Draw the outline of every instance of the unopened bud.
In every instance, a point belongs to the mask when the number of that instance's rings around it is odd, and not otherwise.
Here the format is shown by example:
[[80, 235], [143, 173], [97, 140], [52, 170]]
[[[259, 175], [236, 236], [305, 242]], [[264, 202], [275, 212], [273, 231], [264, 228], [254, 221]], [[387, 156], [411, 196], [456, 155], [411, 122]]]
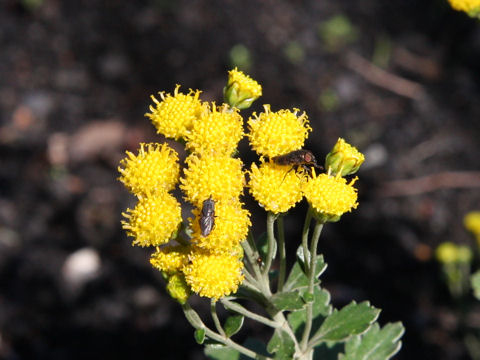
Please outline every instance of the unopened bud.
[[254, 80], [236, 68], [228, 72], [229, 74], [228, 82], [224, 90], [224, 101], [232, 107], [235, 107], [241, 110], [249, 108], [254, 101], [262, 95], [262, 87]]
[[364, 161], [364, 155], [357, 150], [356, 148], [345, 142], [345, 139], [339, 138], [337, 142], [329, 154], [327, 154], [325, 162], [325, 168], [333, 175], [337, 175], [344, 176], [356, 173], [361, 165]]
[[435, 255], [438, 261], [443, 264], [448, 264], [455, 263], [458, 259], [458, 250], [459, 250], [457, 245], [451, 242], [445, 242], [440, 245], [436, 248]]
[[176, 300], [181, 304], [185, 304], [191, 294], [190, 288], [187, 284], [183, 275], [178, 273], [173, 275], [168, 278], [168, 283], [166, 287], [167, 291], [172, 298]]

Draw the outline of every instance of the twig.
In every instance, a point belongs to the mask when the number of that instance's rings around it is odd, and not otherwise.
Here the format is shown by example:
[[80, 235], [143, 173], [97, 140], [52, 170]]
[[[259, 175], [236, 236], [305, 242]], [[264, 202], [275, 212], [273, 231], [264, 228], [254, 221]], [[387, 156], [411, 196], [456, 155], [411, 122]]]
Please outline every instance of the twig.
[[480, 187], [480, 172], [476, 171], [472, 172], [464, 171], [454, 172], [456, 171], [448, 171], [412, 179], [399, 180], [383, 183], [377, 191], [378, 196], [389, 197], [415, 195], [430, 192], [441, 189], [452, 188], [473, 188]]
[[422, 100], [425, 96], [425, 92], [423, 87], [418, 83], [400, 77], [384, 70], [370, 62], [361, 56], [353, 52], [348, 52], [346, 58], [346, 66], [361, 76], [366, 80], [376, 85], [399, 95], [410, 98], [414, 100]]

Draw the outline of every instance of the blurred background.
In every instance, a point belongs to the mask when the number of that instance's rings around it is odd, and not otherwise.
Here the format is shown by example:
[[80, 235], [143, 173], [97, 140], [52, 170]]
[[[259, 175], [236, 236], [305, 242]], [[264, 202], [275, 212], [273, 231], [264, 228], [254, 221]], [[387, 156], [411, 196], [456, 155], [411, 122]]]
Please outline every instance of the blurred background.
[[[203, 90], [202, 99], [220, 101], [228, 70], [236, 65], [262, 84], [264, 95], [245, 114], [261, 110], [262, 103], [271, 103], [273, 110], [296, 107], [308, 113], [313, 131], [306, 145], [321, 160], [340, 136], [359, 148], [367, 158], [359, 174], [360, 207], [337, 223], [326, 227], [319, 246], [329, 266], [322, 279], [336, 306], [367, 299], [382, 310], [379, 322], [402, 321], [406, 328], [402, 349], [395, 359], [474, 359], [466, 338], [479, 331], [480, 305], [468, 299], [468, 306], [451, 297], [433, 252], [445, 240], [476, 248], [475, 238], [464, 229], [462, 219], [467, 212], [480, 209], [480, 22], [450, 8], [446, 0], [407, 0], [185, 1], [159, 0], [117, 1], [1, 0], [0, 5], [0, 359], [131, 359], [204, 359], [202, 348], [193, 341], [193, 330], [183, 316], [180, 306], [166, 295], [161, 274], [148, 264], [150, 250], [133, 247], [120, 227], [121, 213], [135, 201], [117, 180], [117, 165], [126, 150], [136, 150], [140, 141], [163, 141], [145, 116], [150, 102], [149, 96], [163, 90], [171, 93], [176, 85]], [[286, 219], [287, 238], [292, 251], [297, 247], [306, 206], [302, 202]], [[262, 231], [264, 215], [247, 195], [245, 200], [254, 213], [255, 235]]]

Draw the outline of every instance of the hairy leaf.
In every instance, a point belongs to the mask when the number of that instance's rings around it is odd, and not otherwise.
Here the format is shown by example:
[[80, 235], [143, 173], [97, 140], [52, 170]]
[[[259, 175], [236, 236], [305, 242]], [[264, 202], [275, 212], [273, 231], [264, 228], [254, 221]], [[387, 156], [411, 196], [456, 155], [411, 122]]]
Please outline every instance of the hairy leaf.
[[380, 310], [370, 306], [369, 302], [366, 301], [359, 304], [353, 302], [343, 308], [339, 311], [335, 310], [332, 314], [328, 316], [313, 337], [315, 343], [322, 341], [346, 341], [350, 336], [360, 334], [367, 330], [371, 323], [376, 320], [380, 312]]
[[385, 360], [389, 359], [398, 352], [401, 347], [401, 341], [398, 341], [404, 332], [404, 328], [402, 324], [398, 322], [396, 323], [390, 323], [386, 325], [381, 329], [377, 323], [373, 324], [365, 334], [353, 337], [345, 345], [345, 353], [340, 355], [339, 359], [346, 360]]
[[227, 337], [231, 337], [232, 336], [240, 330], [243, 324], [244, 320], [244, 316], [240, 315], [232, 315], [227, 318], [224, 325], [224, 330]]

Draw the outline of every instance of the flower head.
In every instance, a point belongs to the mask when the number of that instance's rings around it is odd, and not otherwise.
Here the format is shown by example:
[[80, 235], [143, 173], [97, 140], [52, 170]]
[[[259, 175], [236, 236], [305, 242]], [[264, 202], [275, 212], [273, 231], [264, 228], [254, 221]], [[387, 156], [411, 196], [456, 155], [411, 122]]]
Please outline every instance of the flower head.
[[251, 223], [249, 218], [250, 214], [248, 210], [242, 208], [242, 204], [238, 200], [224, 201], [215, 203], [215, 226], [208, 236], [202, 236], [199, 224], [199, 218], [201, 214], [201, 209], [193, 209], [194, 219], [190, 219], [191, 227], [193, 231], [193, 242], [199, 247], [215, 252], [224, 252], [229, 251], [240, 244], [246, 237]]
[[123, 215], [127, 220], [122, 221], [123, 228], [127, 231], [127, 235], [134, 237], [133, 244], [141, 246], [158, 246], [167, 243], [177, 230], [179, 225], [182, 222], [180, 205], [175, 198], [167, 192], [154, 195], [141, 196], [136, 206], [133, 210], [129, 209]]
[[202, 102], [199, 100], [200, 90], [190, 90], [188, 94], [184, 94], [179, 91], [180, 85], [176, 85], [173, 96], [160, 91], [161, 102], [152, 95], [151, 97], [155, 104], [149, 107], [151, 113], [146, 113], [145, 116], [149, 117], [156, 128], [158, 133], [162, 134], [168, 138], [173, 138], [176, 140], [185, 136], [192, 126], [194, 121], [198, 118], [203, 111]]
[[465, 228], [473, 234], [474, 234], [478, 241], [480, 241], [480, 211], [474, 211], [467, 213], [464, 218], [464, 224]]
[[152, 266], [163, 272], [168, 274], [172, 274], [181, 271], [184, 266], [188, 263], [188, 255], [190, 251], [190, 246], [176, 245], [174, 246], [168, 245], [158, 249], [152, 255], [150, 259]]
[[176, 273], [168, 277], [168, 282], [166, 287], [167, 291], [172, 298], [176, 300], [181, 304], [185, 304], [191, 294], [190, 288], [186, 282], [183, 273]]
[[264, 156], [272, 157], [285, 154], [302, 148], [311, 128], [308, 124], [308, 119], [305, 113], [297, 116], [298, 109], [294, 109], [294, 112], [287, 110], [280, 110], [277, 112], [271, 112], [269, 105], [264, 105], [264, 112], [258, 114], [254, 113], [252, 117], [248, 120], [249, 130], [248, 136], [252, 147], [259, 155]]
[[198, 207], [202, 207], [202, 202], [210, 197], [216, 202], [230, 200], [239, 196], [243, 190], [244, 182], [244, 175], [242, 171], [242, 163], [240, 159], [224, 156], [202, 155], [192, 154], [186, 160], [187, 167], [184, 170], [184, 178], [179, 179], [181, 183], [180, 187], [184, 192], [186, 200]]
[[205, 153], [231, 155], [236, 149], [238, 142], [244, 137], [243, 126], [243, 120], [237, 108], [230, 108], [225, 104], [219, 108], [213, 103], [210, 111], [204, 112], [200, 118], [194, 122], [191, 130], [186, 136], [187, 143], [186, 148], [191, 151], [199, 153]]
[[449, 0], [450, 5], [456, 10], [467, 12], [470, 16], [479, 16], [480, 14], [480, 0]]
[[240, 109], [245, 109], [251, 106], [251, 105], [256, 99], [262, 95], [262, 87], [254, 80], [236, 68], [228, 72], [229, 76], [227, 85], [224, 89], [224, 97], [226, 102], [233, 107]]
[[242, 273], [243, 265], [242, 261], [237, 256], [226, 253], [213, 253], [206, 250], [198, 249], [191, 253], [190, 258], [190, 263], [184, 267], [183, 272], [184, 272], [186, 281], [193, 291], [197, 293], [201, 296], [211, 298], [217, 300], [232, 293], [236, 292], [244, 277]]
[[275, 213], [282, 213], [287, 211], [303, 198], [301, 189], [302, 177], [293, 170], [290, 166], [278, 165], [272, 162], [262, 162], [259, 167], [254, 163], [252, 163], [250, 174], [249, 188], [252, 195], [259, 203], [263, 207], [268, 211]]
[[357, 150], [356, 148], [345, 142], [345, 139], [339, 138], [337, 142], [331, 151], [326, 157], [325, 163], [325, 167], [332, 175], [340, 174], [340, 176], [344, 176], [348, 175], [353, 174], [358, 171], [359, 168], [364, 161], [364, 155]]
[[358, 206], [357, 199], [357, 191], [353, 186], [355, 179], [348, 184], [344, 178], [337, 176], [331, 176], [327, 174], [322, 174], [316, 175], [314, 169], [312, 176], [303, 186], [303, 192], [308, 202], [310, 203], [316, 214], [322, 221], [337, 221], [341, 215], [354, 209]]
[[127, 157], [121, 160], [118, 170], [121, 175], [119, 179], [132, 193], [136, 195], [155, 194], [161, 192], [173, 190], [179, 178], [179, 170], [178, 157], [176, 152], [166, 144], [158, 144], [152, 143], [146, 144], [142, 143], [137, 156], [127, 151]]

